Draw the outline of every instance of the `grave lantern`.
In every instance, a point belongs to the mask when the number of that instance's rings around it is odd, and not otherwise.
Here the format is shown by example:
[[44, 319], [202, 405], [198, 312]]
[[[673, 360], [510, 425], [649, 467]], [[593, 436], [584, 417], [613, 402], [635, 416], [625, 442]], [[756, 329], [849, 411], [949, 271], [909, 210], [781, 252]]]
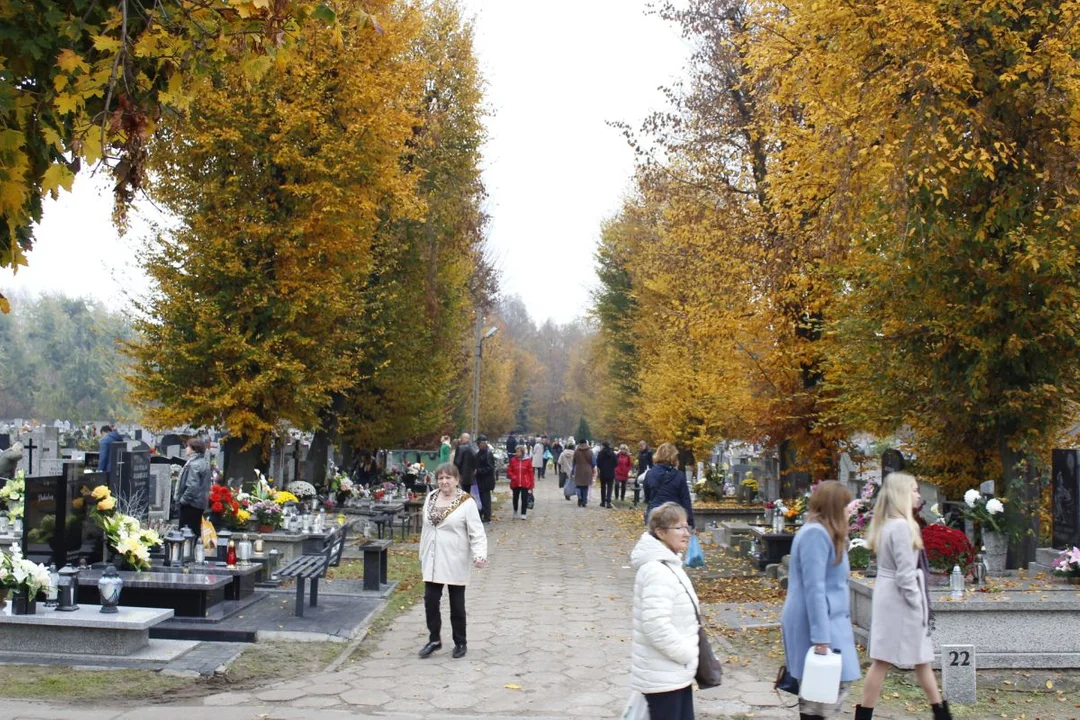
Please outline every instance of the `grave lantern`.
[[98, 587], [101, 605], [100, 612], [107, 614], [118, 613], [118, 606], [123, 583], [114, 566], [110, 564], [103, 573], [98, 582]]
[[189, 528], [185, 526], [182, 530], [182, 556], [181, 560], [185, 564], [192, 562], [194, 558], [195, 536]]
[[185, 537], [179, 532], [173, 530], [166, 534], [164, 538], [165, 548], [166, 552], [165, 565], [171, 567], [179, 567], [183, 565]]
[[229, 544], [232, 539], [232, 532], [226, 529], [223, 529], [217, 533], [218, 537], [217, 544], [217, 551], [215, 560], [223, 562], [227, 561], [227, 557]]
[[58, 604], [57, 611], [70, 612], [78, 610], [77, 599], [78, 578], [79, 570], [69, 565], [65, 565], [58, 573]]

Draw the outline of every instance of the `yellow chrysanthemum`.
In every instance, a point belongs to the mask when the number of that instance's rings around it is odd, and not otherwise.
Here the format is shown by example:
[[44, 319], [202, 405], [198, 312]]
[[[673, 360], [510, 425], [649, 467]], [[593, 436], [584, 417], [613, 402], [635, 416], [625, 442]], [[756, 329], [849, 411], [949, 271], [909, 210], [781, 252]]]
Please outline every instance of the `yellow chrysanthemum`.
[[114, 509], [116, 502], [116, 498], [109, 496], [99, 501], [96, 508], [100, 511], [108, 511]]
[[91, 495], [94, 499], [99, 500], [103, 500], [111, 497], [111, 493], [110, 489], [106, 486], [102, 485], [95, 488]]

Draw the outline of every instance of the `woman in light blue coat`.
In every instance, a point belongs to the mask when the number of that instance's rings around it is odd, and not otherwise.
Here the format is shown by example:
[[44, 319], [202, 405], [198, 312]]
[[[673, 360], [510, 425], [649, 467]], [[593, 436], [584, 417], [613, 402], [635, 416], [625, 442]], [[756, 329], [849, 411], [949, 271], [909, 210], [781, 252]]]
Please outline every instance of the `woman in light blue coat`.
[[837, 702], [832, 706], [799, 699], [800, 718], [807, 720], [829, 717], [838, 713], [852, 682], [860, 677], [859, 663], [850, 619], [848, 578], [849, 564], [847, 555], [848, 525], [845, 508], [852, 498], [850, 490], [834, 481], [824, 481], [817, 486], [810, 498], [808, 520], [793, 541], [790, 561], [788, 593], [781, 620], [787, 668], [792, 677], [802, 680], [806, 653], [812, 646], [819, 655], [839, 650], [843, 659], [840, 692]]

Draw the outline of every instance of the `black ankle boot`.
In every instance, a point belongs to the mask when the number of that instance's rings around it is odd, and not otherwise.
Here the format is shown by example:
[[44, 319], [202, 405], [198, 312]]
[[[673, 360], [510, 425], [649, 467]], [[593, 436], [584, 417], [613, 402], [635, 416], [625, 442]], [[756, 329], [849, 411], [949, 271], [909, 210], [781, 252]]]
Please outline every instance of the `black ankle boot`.
[[800, 720], [824, 720], [823, 716], [817, 715], [812, 715], [804, 713], [800, 713]]
[[951, 713], [947, 702], [943, 700], [940, 704], [931, 704], [934, 720], [952, 720]]
[[874, 708], [866, 708], [860, 705], [856, 705], [855, 710], [855, 720], [872, 720], [874, 711]]

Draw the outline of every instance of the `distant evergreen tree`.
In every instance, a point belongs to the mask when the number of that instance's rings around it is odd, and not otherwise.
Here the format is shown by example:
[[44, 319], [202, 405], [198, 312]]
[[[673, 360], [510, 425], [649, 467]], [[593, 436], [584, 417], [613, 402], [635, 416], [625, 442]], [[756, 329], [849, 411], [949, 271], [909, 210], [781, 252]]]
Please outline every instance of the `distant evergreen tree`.
[[589, 425], [584, 416], [580, 416], [579, 422], [575, 439], [579, 441], [590, 439], [591, 433]]

